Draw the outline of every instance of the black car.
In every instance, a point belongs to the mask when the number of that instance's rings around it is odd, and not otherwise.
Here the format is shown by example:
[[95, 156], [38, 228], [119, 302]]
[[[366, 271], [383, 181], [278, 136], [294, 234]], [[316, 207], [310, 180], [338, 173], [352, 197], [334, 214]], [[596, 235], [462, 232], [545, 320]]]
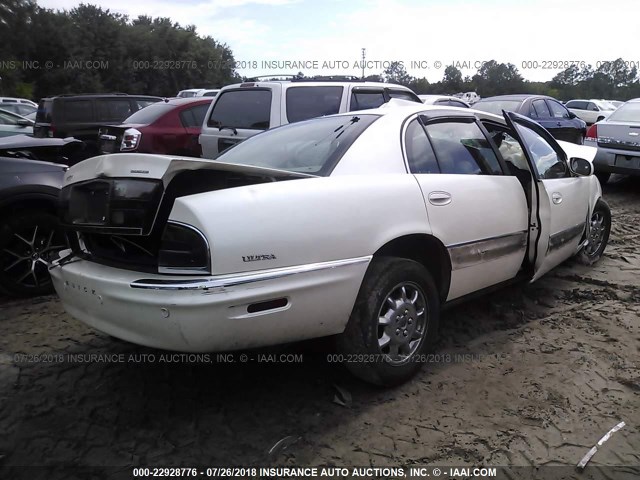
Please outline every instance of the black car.
[[58, 196], [66, 169], [65, 165], [19, 158], [0, 157], [0, 290], [13, 295], [22, 296], [37, 295], [49, 293], [53, 290], [48, 271], [47, 258], [50, 253], [65, 248], [66, 239], [58, 221], [57, 212]]
[[522, 94], [523, 95], [506, 95], [484, 98], [473, 104], [472, 108], [502, 116], [502, 110], [515, 112], [535, 120], [551, 133], [556, 139], [579, 144], [583, 143], [586, 133], [586, 123], [571, 112], [556, 99], [547, 96]]
[[34, 136], [39, 138], [54, 137], [59, 138], [72, 137], [84, 141], [87, 146], [86, 150], [87, 156], [98, 154], [97, 143], [99, 128], [104, 125], [119, 125], [123, 120], [142, 108], [162, 100], [160, 97], [119, 94], [83, 94], [81, 95], [62, 95], [40, 99], [34, 129]]

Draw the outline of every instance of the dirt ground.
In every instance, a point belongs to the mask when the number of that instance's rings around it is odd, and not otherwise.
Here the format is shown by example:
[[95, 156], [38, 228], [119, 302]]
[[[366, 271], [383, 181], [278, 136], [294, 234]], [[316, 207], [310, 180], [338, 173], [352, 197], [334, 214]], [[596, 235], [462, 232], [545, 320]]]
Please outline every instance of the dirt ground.
[[[265, 363], [252, 351], [246, 363], [224, 364], [212, 357], [211, 362], [160, 362], [160, 351], [137, 347], [94, 332], [66, 314], [55, 296], [29, 300], [0, 300], [0, 465], [178, 466], [201, 465], [492, 465], [575, 465], [604, 433], [623, 420], [627, 424], [599, 449], [585, 470], [615, 465], [632, 478], [640, 472], [640, 181], [621, 178], [605, 187], [605, 197], [613, 209], [613, 231], [605, 259], [590, 269], [570, 261], [532, 285], [517, 285], [447, 311], [442, 318], [442, 339], [431, 361], [411, 383], [386, 391], [362, 384], [326, 360], [323, 341], [265, 351], [272, 355], [302, 355], [303, 362]], [[122, 354], [126, 362], [116, 362], [89, 354]]]

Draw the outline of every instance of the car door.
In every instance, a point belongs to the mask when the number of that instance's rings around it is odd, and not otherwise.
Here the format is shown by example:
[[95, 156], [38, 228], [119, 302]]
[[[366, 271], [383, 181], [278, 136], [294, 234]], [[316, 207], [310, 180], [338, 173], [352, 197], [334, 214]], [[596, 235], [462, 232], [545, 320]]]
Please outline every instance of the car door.
[[202, 124], [209, 107], [209, 103], [201, 104], [182, 110], [179, 115], [181, 124], [185, 131], [185, 135], [182, 136], [178, 146], [181, 154], [196, 157], [200, 157], [201, 153], [201, 148], [198, 142]]
[[549, 107], [553, 120], [555, 120], [558, 128], [554, 136], [555, 138], [566, 141], [576, 143], [582, 143], [577, 140], [581, 138], [581, 133], [580, 131], [566, 107], [556, 101], [551, 99], [547, 99], [546, 102]]
[[403, 136], [408, 171], [414, 175], [422, 191], [433, 235], [443, 242], [449, 253], [452, 266], [451, 284], [448, 301], [516, 277], [523, 263], [527, 246], [528, 210], [524, 192], [517, 178], [505, 174], [496, 152], [473, 115], [454, 118], [431, 118], [416, 116], [407, 123]]
[[589, 186], [584, 177], [573, 176], [569, 170], [566, 155], [560, 146], [549, 133], [534, 122], [518, 114], [507, 112], [505, 118], [522, 146], [534, 177], [535, 195], [533, 201], [530, 229], [531, 241], [536, 249], [533, 258], [533, 281], [577, 252], [583, 240], [589, 212]]

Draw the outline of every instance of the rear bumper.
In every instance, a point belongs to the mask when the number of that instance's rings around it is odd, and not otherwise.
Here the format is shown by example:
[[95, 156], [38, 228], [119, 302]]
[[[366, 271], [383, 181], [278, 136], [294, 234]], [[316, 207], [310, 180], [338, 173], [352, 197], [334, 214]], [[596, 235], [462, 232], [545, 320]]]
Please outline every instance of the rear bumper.
[[[50, 269], [54, 285], [67, 312], [95, 329], [136, 344], [170, 350], [189, 352], [225, 351], [271, 345], [340, 333], [344, 330], [371, 257], [360, 258], [253, 272], [247, 274], [216, 276], [187, 280], [183, 277], [158, 275], [145, 279], [138, 273], [79, 260]], [[257, 303], [285, 298], [286, 305], [249, 314], [248, 307]]]
[[633, 151], [599, 146], [594, 142], [585, 142], [585, 145], [597, 147], [597, 152], [593, 162], [594, 166], [596, 172], [615, 173], [630, 175], [640, 175], [640, 151]]

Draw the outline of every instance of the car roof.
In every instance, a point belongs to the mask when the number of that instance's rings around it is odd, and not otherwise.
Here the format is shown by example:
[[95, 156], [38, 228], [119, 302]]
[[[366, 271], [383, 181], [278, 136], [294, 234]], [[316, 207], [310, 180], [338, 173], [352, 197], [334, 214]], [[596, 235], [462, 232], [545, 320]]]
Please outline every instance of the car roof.
[[504, 95], [494, 96], [483, 98], [478, 102], [497, 101], [506, 100], [519, 101], [523, 101], [532, 98], [538, 98], [553, 99], [553, 97], [548, 96], [544, 95], [528, 94], [512, 94], [508, 95]]
[[196, 104], [200, 103], [202, 104], [206, 103], [211, 102], [216, 98], [214, 97], [186, 97], [188, 98], [180, 97], [174, 97], [172, 98], [166, 98], [163, 103], [170, 105], [177, 106], [181, 106], [191, 104]]
[[379, 116], [405, 118], [417, 113], [426, 112], [436, 113], [440, 112], [444, 114], [447, 112], [462, 116], [476, 115], [484, 119], [488, 119], [504, 123], [504, 118], [501, 116], [471, 108], [420, 104], [408, 101], [394, 99], [375, 109], [347, 112], [334, 115], [332, 116], [349, 116], [370, 114]]
[[83, 93], [79, 94], [65, 94], [55, 95], [43, 98], [43, 100], [47, 100], [59, 98], [75, 98], [79, 97], [86, 98], [141, 98], [145, 99], [152, 98], [162, 99], [163, 97], [148, 95], [129, 94], [123, 93]]
[[390, 83], [378, 82], [356, 81], [355, 80], [349, 81], [302, 81], [280, 80], [276, 80], [272, 81], [248, 81], [225, 86], [221, 90], [236, 88], [241, 88], [244, 84], [247, 88], [250, 84], [254, 87], [265, 87], [278, 85], [285, 86], [343, 86], [352, 85], [360, 87], [393, 88], [405, 90], [413, 92], [411, 89], [402, 85]]

